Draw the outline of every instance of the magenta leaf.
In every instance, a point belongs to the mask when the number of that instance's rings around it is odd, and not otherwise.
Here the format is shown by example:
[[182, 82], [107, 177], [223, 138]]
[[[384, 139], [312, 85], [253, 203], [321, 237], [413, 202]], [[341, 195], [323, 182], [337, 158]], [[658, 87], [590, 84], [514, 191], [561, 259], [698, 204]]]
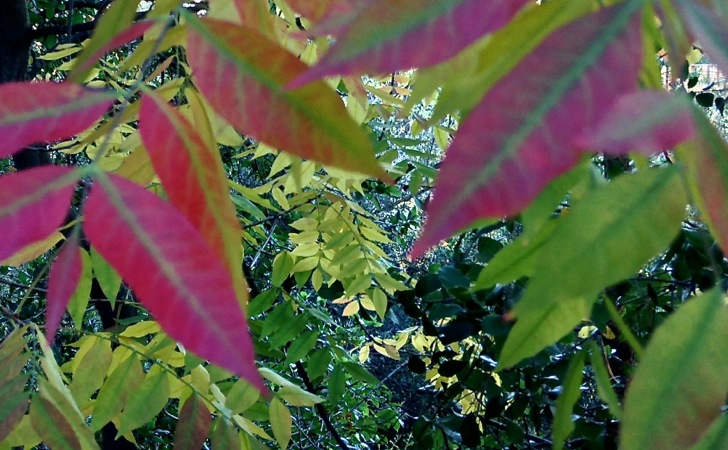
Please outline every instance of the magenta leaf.
[[65, 243], [59, 252], [50, 270], [48, 285], [47, 302], [46, 339], [52, 343], [60, 323], [64, 312], [78, 286], [83, 270], [81, 251], [76, 236], [72, 235]]
[[693, 107], [686, 97], [671, 94], [665, 91], [651, 91], [645, 90], [625, 94], [616, 101], [593, 130], [586, 130], [575, 142], [579, 148], [614, 154], [623, 154], [637, 150], [647, 156], [669, 149], [692, 138], [695, 134], [695, 124], [693, 118]]
[[239, 375], [261, 390], [265, 390], [255, 364], [255, 356], [245, 317], [236, 298], [230, 274], [221, 260], [201, 235], [181, 212], [152, 193], [120, 176], [100, 174], [84, 207], [84, 228], [91, 243], [101, 256], [109, 262], [136, 293], [168, 334], [192, 352]]
[[442, 164], [422, 235], [412, 250], [412, 258], [420, 256], [432, 245], [483, 218], [513, 215], [525, 207], [553, 179], [569, 170], [580, 159], [580, 153], [573, 143], [576, 138], [600, 120], [604, 112], [619, 95], [636, 89], [639, 71], [642, 63], [642, 44], [640, 24], [642, 0], [624, 2], [572, 22], [553, 33], [509, 74], [493, 87], [481, 102], [462, 123]]
[[322, 77], [334, 75], [356, 75], [364, 73], [384, 73], [416, 67], [426, 67], [446, 60], [481, 37], [505, 25], [528, 2], [524, 0], [491, 1], [473, 0], [375, 0], [364, 4], [348, 17], [348, 23], [333, 26], [322, 22], [321, 27], [335, 32], [336, 43], [318, 64], [292, 82], [288, 87], [295, 88]]
[[34, 143], [69, 138], [89, 127], [111, 107], [114, 97], [108, 92], [88, 89], [76, 84], [64, 83], [43, 82], [41, 83], [9, 83], [0, 85], [0, 152], [0, 158], [9, 156], [26, 146]]
[[0, 261], [14, 254], [30, 244], [48, 237], [60, 226], [69, 209], [71, 197], [78, 178], [78, 172], [67, 167], [48, 166], [6, 175], [0, 176], [0, 231]]

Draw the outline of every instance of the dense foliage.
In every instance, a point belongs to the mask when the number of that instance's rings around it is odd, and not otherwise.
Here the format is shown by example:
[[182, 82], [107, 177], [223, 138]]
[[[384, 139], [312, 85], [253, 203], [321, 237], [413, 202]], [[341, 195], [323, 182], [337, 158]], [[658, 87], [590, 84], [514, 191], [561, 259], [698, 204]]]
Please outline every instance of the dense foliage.
[[541, 0], [268, 0], [156, 1], [12, 0], [0, 20], [0, 391], [0, 449], [253, 448], [540, 448], [709, 449], [728, 447], [728, 421], [723, 413], [728, 392], [728, 312], [724, 305], [728, 274], [728, 145], [723, 117], [728, 86], [728, 9], [722, 0]]

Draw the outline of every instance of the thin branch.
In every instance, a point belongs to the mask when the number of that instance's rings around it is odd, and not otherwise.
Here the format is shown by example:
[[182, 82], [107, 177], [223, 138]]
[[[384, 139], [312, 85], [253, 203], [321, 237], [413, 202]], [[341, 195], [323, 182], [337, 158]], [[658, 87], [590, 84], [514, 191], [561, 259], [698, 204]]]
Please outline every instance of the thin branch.
[[0, 277], [0, 284], [3, 284], [11, 286], [28, 290], [31, 290], [44, 293], [47, 293], [47, 289], [42, 288], [35, 286], [30, 286], [15, 282], [15, 281], [10, 280], [3, 277]]

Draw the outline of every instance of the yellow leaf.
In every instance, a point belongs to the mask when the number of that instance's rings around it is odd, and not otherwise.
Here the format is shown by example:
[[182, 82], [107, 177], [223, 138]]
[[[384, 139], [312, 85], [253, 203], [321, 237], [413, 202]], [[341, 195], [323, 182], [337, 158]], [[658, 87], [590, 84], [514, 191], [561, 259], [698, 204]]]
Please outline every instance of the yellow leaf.
[[355, 314], [359, 311], [360, 307], [360, 303], [358, 301], [354, 301], [350, 303], [344, 308], [342, 315], [342, 316], [347, 317]]

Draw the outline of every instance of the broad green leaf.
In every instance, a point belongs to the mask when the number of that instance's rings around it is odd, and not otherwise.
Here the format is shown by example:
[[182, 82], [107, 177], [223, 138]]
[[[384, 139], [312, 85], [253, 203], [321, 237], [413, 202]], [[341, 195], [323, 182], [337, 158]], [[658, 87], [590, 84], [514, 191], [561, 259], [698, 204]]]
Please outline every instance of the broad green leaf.
[[284, 251], [274, 257], [271, 278], [271, 282], [273, 286], [280, 287], [285, 280], [287, 278], [291, 275], [294, 266], [294, 262], [289, 252]]
[[227, 179], [216, 143], [210, 139], [212, 135], [209, 122], [200, 116], [193, 127], [190, 122], [169, 106], [165, 100], [154, 94], [148, 94], [141, 100], [140, 117], [140, 133], [155, 170], [161, 180], [171, 204], [177, 207], [195, 227], [213, 249], [220, 260], [225, 261], [233, 281], [236, 294], [241, 303], [246, 304], [248, 300], [247, 289], [241, 272], [242, 258], [240, 226], [230, 197]]
[[365, 368], [361, 365], [355, 362], [349, 361], [343, 361], [341, 364], [348, 373], [355, 379], [359, 381], [367, 383], [373, 385], [378, 385], [380, 381], [372, 374]]
[[103, 292], [106, 296], [110, 303], [113, 309], [115, 306], [116, 300], [121, 284], [121, 278], [115, 270], [92, 248], [90, 252], [90, 258], [94, 276], [98, 282]]
[[225, 402], [225, 406], [235, 413], [242, 413], [255, 404], [260, 397], [260, 392], [248, 382], [242, 379], [237, 380], [228, 393]]
[[374, 157], [372, 146], [364, 131], [350, 118], [337, 94], [323, 82], [317, 82], [296, 91], [284, 91], [284, 85], [306, 70], [306, 66], [294, 56], [254, 30], [215, 20], [199, 20], [187, 15], [189, 21], [187, 55], [194, 72], [196, 85], [216, 111], [240, 131], [271, 146], [303, 157], [348, 170], [367, 174], [391, 181]]
[[647, 156], [673, 148], [677, 145], [692, 138], [696, 132], [693, 117], [693, 108], [686, 96], [671, 94], [665, 91], [655, 91], [643, 90], [620, 96], [593, 130], [585, 130], [576, 140], [577, 146], [584, 149], [605, 152], [611, 154], [623, 154], [638, 151]]
[[553, 436], [553, 449], [562, 449], [566, 440], [575, 427], [572, 415], [574, 406], [581, 396], [581, 386], [586, 355], [584, 351], [581, 351], [572, 357], [560, 394], [556, 402], [556, 411], [554, 417], [552, 436]]
[[154, 365], [145, 376], [144, 380], [138, 388], [130, 395], [127, 403], [119, 420], [117, 438], [153, 420], [160, 412], [168, 402], [170, 394], [169, 374], [158, 365]]
[[75, 233], [63, 245], [50, 269], [47, 298], [46, 321], [46, 337], [51, 343], [54, 339], [64, 313], [78, 287], [83, 271], [82, 252]]
[[270, 414], [269, 418], [273, 434], [280, 448], [284, 450], [287, 448], [291, 437], [292, 420], [290, 412], [286, 406], [281, 401], [276, 398], [272, 398], [270, 405]]
[[621, 448], [627, 450], [653, 448], [666, 449], [686, 449], [699, 442], [715, 421], [723, 417], [722, 409], [728, 390], [728, 358], [724, 345], [728, 337], [728, 315], [721, 290], [717, 289], [687, 301], [656, 330], [630, 383], [625, 400], [624, 413], [620, 436]]
[[296, 337], [288, 349], [286, 357], [286, 363], [290, 363], [298, 361], [305, 357], [316, 345], [318, 337], [320, 333], [316, 331], [309, 330]]
[[331, 404], [337, 404], [341, 400], [346, 388], [346, 377], [341, 364], [336, 364], [329, 377], [327, 385], [328, 389], [328, 399]]
[[102, 385], [95, 402], [91, 422], [92, 427], [95, 431], [99, 430], [107, 423], [113, 419], [120, 413], [127, 403], [130, 396], [137, 392], [144, 379], [144, 374], [141, 363], [136, 355], [132, 354], [117, 366]]
[[24, 147], [37, 142], [63, 139], [71, 137], [89, 127], [108, 110], [115, 98], [108, 92], [96, 91], [71, 83], [55, 83], [51, 82], [25, 83], [5, 83], [0, 88], [0, 104], [3, 108], [0, 112], [0, 135], [4, 136], [0, 143], [0, 158], [10, 156]]
[[84, 207], [85, 218], [84, 229], [92, 245], [111, 264], [145, 304], [168, 335], [183, 344], [188, 350], [245, 378], [260, 389], [264, 388], [255, 366], [253, 350], [244, 315], [236, 297], [229, 271], [206, 241], [182, 213], [155, 195], [128, 181], [109, 174], [99, 177]]
[[79, 362], [78, 367], [74, 372], [73, 376], [73, 380], [69, 387], [71, 393], [79, 404], [84, 405], [94, 392], [101, 387], [103, 383], [111, 363], [112, 355], [110, 341], [107, 339], [96, 338], [91, 347], [87, 352], [81, 355], [77, 354], [76, 358], [81, 358]]
[[691, 450], [708, 450], [728, 448], [728, 416], [723, 415], [715, 421], [697, 444], [691, 447]]
[[692, 199], [701, 214], [701, 219], [707, 222], [716, 240], [724, 251], [728, 249], [728, 195], [728, 144], [720, 134], [705, 117], [702, 111], [695, 109], [694, 116], [700, 134], [694, 141], [687, 144], [678, 153], [680, 160], [684, 162], [688, 169], [688, 177], [692, 195]]
[[528, 56], [506, 77], [499, 82], [461, 124], [441, 166], [424, 229], [411, 254], [412, 258], [420, 257], [431, 246], [480, 219], [513, 215], [529, 204], [550, 181], [572, 168], [581, 158], [573, 143], [574, 139], [601, 119], [605, 109], [618, 95], [636, 89], [642, 60], [641, 9], [644, 0], [629, 0], [572, 22], [547, 37], [538, 49]]
[[232, 423], [231, 423], [221, 415], [214, 420], [212, 427], [212, 431], [210, 436], [211, 446], [212, 450], [241, 449], [242, 442], [240, 436]]
[[0, 261], [23, 249], [25, 246], [46, 238], [55, 232], [67, 214], [74, 188], [79, 176], [78, 172], [68, 168], [55, 166], [48, 166], [0, 176], [0, 229], [3, 230], [0, 240]]
[[320, 78], [333, 75], [354, 75], [387, 73], [415, 67], [425, 67], [444, 61], [483, 36], [505, 25], [528, 2], [523, 0], [499, 1], [484, 2], [480, 0], [375, 0], [363, 4], [342, 21], [342, 17], [334, 17], [337, 25], [321, 24], [325, 31], [335, 34], [336, 43], [315, 66], [290, 84], [297, 87]]
[[585, 198], [566, 215], [541, 250], [526, 291], [512, 313], [518, 318], [503, 348], [499, 362], [499, 369], [507, 368], [532, 355], [561, 338], [582, 320], [587, 319], [594, 300], [602, 289], [635, 274], [646, 261], [666, 248], [678, 232], [686, 212], [687, 199], [678, 167], [672, 167], [665, 169], [655, 169], [620, 177]]
[[210, 413], [205, 403], [197, 393], [193, 393], [185, 402], [181, 409], [175, 431], [174, 436], [174, 448], [180, 450], [198, 450], [203, 446], [204, 442], [207, 438], [212, 420]]

